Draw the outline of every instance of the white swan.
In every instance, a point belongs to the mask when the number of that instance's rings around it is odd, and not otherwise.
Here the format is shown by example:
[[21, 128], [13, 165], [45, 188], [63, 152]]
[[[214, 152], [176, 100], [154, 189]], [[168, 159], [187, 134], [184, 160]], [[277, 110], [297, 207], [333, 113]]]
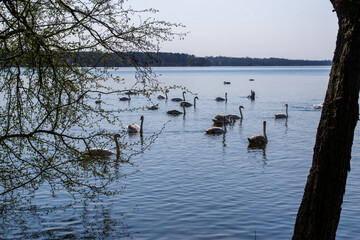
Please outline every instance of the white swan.
[[116, 153], [108, 149], [104, 148], [90, 148], [83, 152], [85, 155], [98, 156], [102, 156], [102, 157], [114, 155], [116, 154], [118, 157], [120, 153], [120, 149], [118, 139], [120, 136], [119, 134], [115, 134], [114, 136], [114, 140], [116, 145]]
[[275, 114], [275, 118], [277, 119], [282, 118], [288, 118], [288, 104], [285, 104], [286, 110], [286, 114]]
[[215, 100], [218, 101], [227, 101], [227, 93], [225, 93], [225, 98], [220, 97], [216, 97]]
[[314, 104], [313, 107], [315, 109], [322, 109], [323, 105], [323, 103], [319, 103], [321, 104]]
[[147, 106], [147, 109], [150, 110], [158, 110], [159, 109], [158, 104], [155, 105]]
[[140, 117], [141, 123], [139, 127], [136, 123], [133, 123], [127, 126], [127, 129], [129, 133], [135, 133], [140, 132], [141, 135], [143, 131], [143, 126], [144, 116], [142, 116]]
[[250, 138], [248, 138], [249, 144], [251, 146], [261, 146], [267, 143], [268, 139], [267, 141], [266, 130], [266, 121], [263, 121], [263, 134], [265, 135], [254, 135]]
[[239, 107], [240, 116], [238, 116], [234, 114], [230, 114], [226, 115], [226, 116], [235, 120], [238, 119], [243, 119], [243, 117], [242, 110], [240, 109], [244, 108], [241, 104]]
[[185, 96], [186, 92], [184, 90], [182, 94], [183, 95], [183, 99], [179, 98], [172, 98], [171, 100], [175, 102], [178, 102], [185, 101]]

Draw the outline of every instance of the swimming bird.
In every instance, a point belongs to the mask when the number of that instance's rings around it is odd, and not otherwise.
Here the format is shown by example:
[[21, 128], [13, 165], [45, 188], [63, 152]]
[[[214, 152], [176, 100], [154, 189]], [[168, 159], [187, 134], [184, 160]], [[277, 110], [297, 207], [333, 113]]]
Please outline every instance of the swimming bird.
[[100, 94], [99, 92], [98, 97], [95, 101], [96, 104], [101, 104], [102, 103], [101, 96], [101, 92]]
[[194, 97], [194, 108], [196, 108], [196, 100], [200, 100], [199, 99], [196, 95], [196, 97]]
[[[186, 101], [181, 101], [180, 104], [180, 106], [189, 107], [193, 106], [193, 104], [190, 103]], [[195, 98], [194, 96], [194, 107], [196, 106], [196, 99], [198, 99], [197, 95]]]
[[321, 104], [314, 104], [313, 107], [315, 109], [322, 109], [323, 105], [323, 103], [319, 103]]
[[186, 92], [184, 90], [182, 94], [183, 95], [183, 99], [179, 98], [173, 98], [170, 100], [177, 102], [185, 101], [185, 96]]
[[183, 112], [176, 110], [171, 110], [167, 111], [167, 114], [171, 115], [176, 116], [183, 114], [185, 115], [186, 113], [184, 105], [183, 107], [183, 111], [185, 112]]
[[238, 119], [243, 119], [243, 117], [242, 110], [240, 109], [244, 108], [241, 104], [239, 107], [240, 116], [238, 116], [234, 114], [229, 114], [225, 116], [230, 117], [235, 120]]
[[161, 100], [164, 99], [166, 99], [167, 101], [168, 97], [167, 94], [168, 90], [166, 90], [165, 93], [165, 97], [162, 95], [158, 95], [158, 97], [157, 98]]
[[223, 128], [219, 127], [212, 127], [206, 130], [206, 134], [219, 134], [226, 133], [227, 129], [226, 131], [226, 124], [225, 120], [227, 120], [227, 118], [223, 118]]
[[286, 108], [286, 114], [275, 114], [275, 118], [277, 119], [282, 118], [288, 118], [288, 104], [285, 104]]
[[140, 118], [141, 122], [140, 127], [135, 123], [133, 123], [127, 126], [127, 129], [129, 133], [135, 133], [140, 132], [141, 135], [143, 132], [143, 126], [144, 116], [141, 116]]
[[226, 123], [224, 124], [229, 124], [230, 122], [230, 121], [227, 115], [218, 114], [216, 115], [212, 118], [212, 120], [214, 123], [215, 124], [220, 124], [224, 122]]
[[125, 93], [125, 94], [129, 95], [133, 95], [137, 94], [137, 93], [130, 90]]
[[118, 157], [120, 153], [120, 149], [118, 139], [120, 136], [119, 134], [115, 134], [114, 136], [114, 140], [116, 145], [116, 153], [108, 149], [104, 148], [89, 148], [85, 151], [83, 152], [85, 155], [98, 156], [106, 157], [107, 156], [115, 155], [115, 153]]
[[231, 84], [231, 82], [227, 81], [222, 82], [226, 85], [229, 84]]
[[128, 97], [122, 97], [118, 99], [121, 101], [130, 101], [131, 99], [130, 95], [132, 94], [129, 94]]
[[255, 100], [255, 91], [251, 90], [251, 94], [246, 97], [252, 100]]
[[267, 141], [266, 130], [266, 121], [263, 121], [263, 134], [265, 135], [254, 135], [250, 138], [248, 138], [249, 144], [249, 146], [261, 146], [267, 143], [268, 139]]
[[147, 109], [150, 110], [158, 110], [159, 109], [158, 104], [155, 105], [147, 106]]
[[225, 98], [220, 97], [216, 97], [215, 100], [218, 101], [226, 101], [227, 103], [227, 93], [225, 93]]

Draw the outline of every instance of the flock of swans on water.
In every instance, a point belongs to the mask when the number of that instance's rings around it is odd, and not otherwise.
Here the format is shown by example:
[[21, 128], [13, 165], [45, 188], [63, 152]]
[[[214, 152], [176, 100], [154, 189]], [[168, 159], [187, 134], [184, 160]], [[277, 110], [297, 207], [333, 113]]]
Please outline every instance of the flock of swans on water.
[[[222, 134], [226, 133], [226, 125], [233, 123], [238, 119], [243, 119], [242, 109], [245, 107], [239, 105], [239, 111], [240, 115], [230, 114], [225, 115], [221, 114], [216, 114], [212, 119], [215, 125], [218, 124], [222, 124], [222, 127], [215, 126], [210, 128], [206, 130], [206, 134]], [[184, 90], [182, 93], [182, 98], [172, 98], [171, 101], [175, 102], [179, 102], [181, 107], [183, 108], [183, 112], [179, 111], [175, 109], [167, 111], [167, 114], [175, 116], [187, 114], [185, 108], [192, 107], [196, 108], [196, 100], [200, 99], [196, 95], [194, 98], [193, 103], [188, 102], [185, 100], [185, 96], [186, 92]], [[252, 137], [248, 138], [249, 146], [252, 147], [262, 147], [266, 145], [268, 140], [266, 133], [266, 121], [263, 121], [263, 135], [257, 134], [253, 135]], [[115, 140], [117, 153], [107, 149], [103, 148], [90, 148], [84, 152], [87, 154], [105, 156], [111, 156], [109, 155], [119, 154], [119, 146], [118, 139], [119, 135], [115, 133], [114, 140]], [[140, 126], [135, 123], [129, 124], [126, 128], [129, 133], [138, 133], [142, 136], [143, 132], [143, 128], [144, 116], [140, 116], [140, 122], [141, 120]], [[275, 119], [284, 119], [288, 118], [288, 104], [285, 104], [286, 110], [285, 114], [281, 113], [279, 114], [275, 114]], [[129, 91], [128, 94], [127, 92], [128, 97], [122, 97], [118, 99], [121, 101], [131, 101], [131, 95], [135, 93]], [[220, 101], [227, 102], [227, 93], [225, 93], [225, 98], [221, 97], [216, 97], [214, 101], [222, 102]], [[157, 97], [160, 100], [168, 100], [167, 91], [165, 91], [165, 96], [161, 95]], [[150, 106], [147, 106], [148, 110], [155, 110], [159, 109], [158, 104]], [[251, 94], [247, 97], [253, 100], [255, 99], [255, 92], [251, 90]], [[101, 104], [101, 93], [94, 103]], [[319, 107], [314, 105], [314, 109]]]

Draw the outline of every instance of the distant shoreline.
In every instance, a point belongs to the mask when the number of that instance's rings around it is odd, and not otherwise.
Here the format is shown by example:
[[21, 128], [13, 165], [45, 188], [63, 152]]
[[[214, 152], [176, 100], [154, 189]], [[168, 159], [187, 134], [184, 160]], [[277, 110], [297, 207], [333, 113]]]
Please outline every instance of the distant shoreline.
[[139, 66], [163, 67], [167, 67], [216, 66], [332, 66], [332, 60], [295, 60], [280, 58], [270, 58], [230, 57], [219, 56], [215, 57], [212, 56], [208, 57], [198, 57], [189, 54], [160, 52], [156, 53], [122, 53], [120, 57], [114, 53], [112, 53], [108, 56], [104, 57], [104, 54], [100, 53], [86, 52], [78, 53], [77, 59], [86, 66], [96, 66], [100, 67], [104, 66], [111, 67], [127, 67], [134, 66], [134, 62]]

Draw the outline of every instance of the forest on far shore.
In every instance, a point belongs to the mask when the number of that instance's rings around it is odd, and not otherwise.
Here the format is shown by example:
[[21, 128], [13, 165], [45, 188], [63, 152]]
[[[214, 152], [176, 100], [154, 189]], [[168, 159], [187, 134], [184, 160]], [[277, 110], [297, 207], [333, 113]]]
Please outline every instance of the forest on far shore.
[[188, 54], [159, 52], [157, 53], [121, 53], [117, 55], [113, 54], [107, 56], [102, 53], [86, 52], [82, 52], [77, 54], [82, 63], [87, 66], [96, 66], [100, 67], [104, 66], [113, 67], [126, 67], [133, 66], [134, 62], [140, 66], [166, 67], [173, 66], [331, 66], [332, 62], [331, 60], [295, 60], [280, 58], [259, 58], [241, 57], [241, 58], [217, 56], [218, 57], [198, 57]]

